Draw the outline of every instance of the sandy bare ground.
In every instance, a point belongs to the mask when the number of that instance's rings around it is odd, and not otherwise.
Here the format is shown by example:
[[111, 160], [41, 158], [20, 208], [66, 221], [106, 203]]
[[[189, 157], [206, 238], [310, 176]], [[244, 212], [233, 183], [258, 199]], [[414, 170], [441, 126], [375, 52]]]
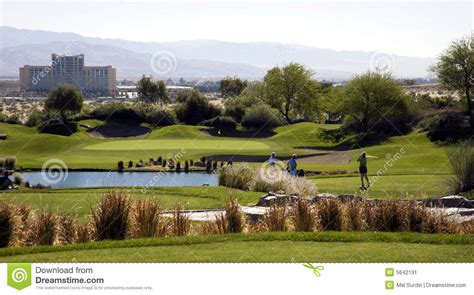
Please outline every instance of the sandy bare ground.
[[[353, 153], [348, 151], [315, 150], [310, 150], [311, 154], [299, 155], [297, 161], [301, 163], [328, 164], [345, 164], [350, 163], [353, 155]], [[264, 162], [268, 160], [270, 155], [216, 155], [209, 157], [214, 161], [220, 161], [247, 162]], [[276, 157], [282, 161], [287, 161], [290, 157]]]
[[98, 138], [117, 138], [138, 137], [145, 137], [150, 131], [150, 129], [145, 127], [135, 126], [116, 124], [105, 124], [107, 125], [102, 125], [92, 128], [87, 132], [90, 136]]
[[353, 152], [343, 151], [330, 151], [332, 152], [323, 153], [316, 155], [308, 157], [301, 158], [300, 157], [299, 162], [303, 163], [326, 164], [346, 164], [351, 162], [353, 156]]

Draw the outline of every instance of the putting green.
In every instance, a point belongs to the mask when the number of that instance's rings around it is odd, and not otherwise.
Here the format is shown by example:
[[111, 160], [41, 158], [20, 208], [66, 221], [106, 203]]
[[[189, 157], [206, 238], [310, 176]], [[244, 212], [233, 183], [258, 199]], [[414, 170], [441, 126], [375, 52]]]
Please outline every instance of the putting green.
[[174, 150], [178, 149], [197, 150], [236, 150], [240, 151], [245, 150], [265, 150], [271, 148], [268, 144], [253, 140], [211, 140], [203, 139], [187, 140], [183, 139], [169, 140], [149, 140], [145, 139], [141, 140], [137, 139], [138, 140], [119, 140], [90, 145], [84, 148], [88, 150], [161, 150], [165, 149]]

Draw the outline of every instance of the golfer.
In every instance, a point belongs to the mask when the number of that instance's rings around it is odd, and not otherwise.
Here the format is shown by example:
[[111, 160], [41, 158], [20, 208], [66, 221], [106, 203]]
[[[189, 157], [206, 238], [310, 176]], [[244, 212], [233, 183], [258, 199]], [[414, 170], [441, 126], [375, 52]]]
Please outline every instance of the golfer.
[[288, 160], [287, 166], [289, 170], [290, 174], [290, 175], [295, 176], [296, 174], [297, 169], [296, 154], [293, 154], [289, 161]]
[[269, 159], [269, 165], [271, 168], [275, 167], [276, 163], [276, 153], [274, 152], [273, 151]]
[[[376, 159], [379, 157], [374, 156], [370, 156], [365, 153], [367, 152], [362, 152], [358, 158], [357, 160], [359, 163], [359, 171], [361, 175], [361, 189], [366, 189], [371, 186], [367, 175], [368, 171], [367, 166], [367, 158], [372, 158]], [[365, 186], [364, 182], [364, 178], [366, 180], [367, 184], [367, 186]]]

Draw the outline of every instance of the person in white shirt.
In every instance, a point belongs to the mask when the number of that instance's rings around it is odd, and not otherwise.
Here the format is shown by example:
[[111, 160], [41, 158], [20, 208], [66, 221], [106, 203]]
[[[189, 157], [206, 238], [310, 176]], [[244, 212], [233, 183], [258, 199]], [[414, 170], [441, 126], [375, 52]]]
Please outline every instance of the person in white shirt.
[[273, 151], [269, 159], [269, 166], [271, 167], [275, 167], [276, 163], [276, 153], [274, 152]]

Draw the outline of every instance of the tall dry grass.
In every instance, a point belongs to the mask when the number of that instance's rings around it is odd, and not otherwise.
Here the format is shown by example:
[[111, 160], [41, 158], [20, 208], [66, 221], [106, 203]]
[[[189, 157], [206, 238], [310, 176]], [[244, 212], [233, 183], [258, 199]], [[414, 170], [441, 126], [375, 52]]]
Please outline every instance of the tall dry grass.
[[345, 231], [364, 231], [368, 230], [368, 212], [367, 208], [366, 203], [358, 201], [351, 201], [341, 205], [340, 211], [341, 217], [341, 229]]
[[12, 205], [5, 203], [0, 203], [0, 248], [7, 247], [12, 243], [15, 223], [14, 219], [15, 217], [15, 209]]
[[258, 169], [250, 167], [248, 164], [244, 163], [231, 166], [227, 166], [219, 170], [219, 185], [244, 190], [257, 191], [259, 192], [282, 191], [287, 194], [294, 194], [302, 196], [307, 196], [317, 193], [317, 188], [313, 182], [303, 177], [294, 177], [283, 171], [278, 171], [273, 177], [269, 177], [264, 173], [260, 170], [265, 168]]
[[318, 228], [322, 230], [338, 231], [342, 230], [342, 223], [343, 225], [342, 218], [343, 218], [342, 211], [344, 210], [341, 210], [344, 203], [338, 200], [329, 199], [323, 200], [317, 203], [316, 214], [318, 222]]
[[[266, 214], [256, 222], [247, 221], [236, 199], [229, 199], [224, 207], [225, 214], [218, 215], [215, 220], [201, 223], [200, 234], [219, 234], [264, 231], [374, 231], [467, 234], [474, 234], [474, 222], [459, 224], [437, 210], [425, 207], [421, 203], [414, 201], [399, 201], [393, 200], [373, 201], [369, 200], [344, 202], [336, 199], [326, 199], [313, 203], [301, 197], [296, 204], [280, 204], [271, 206]], [[57, 215], [50, 211], [31, 212], [31, 207], [0, 203], [0, 247], [15, 246], [67, 244], [88, 242], [92, 240], [121, 239], [133, 237], [184, 236], [194, 234], [189, 217], [182, 206], [178, 205], [170, 216], [162, 214], [159, 204], [152, 199], [142, 199], [132, 202], [126, 192], [110, 190], [92, 211], [92, 220], [88, 223], [80, 223], [70, 215]]]
[[92, 241], [93, 235], [92, 231], [91, 226], [90, 224], [77, 224], [76, 229], [76, 238], [75, 243], [84, 243]]
[[255, 173], [253, 168], [252, 168], [247, 164], [237, 164], [239, 165], [227, 166], [219, 169], [218, 178], [219, 185], [227, 187], [234, 188], [242, 190], [248, 190], [254, 178]]
[[59, 232], [59, 227], [58, 216], [54, 213], [50, 211], [43, 211], [37, 213], [34, 217], [31, 224], [31, 229], [29, 233], [28, 244], [33, 245], [53, 245], [57, 243], [58, 236]]
[[173, 212], [172, 223], [173, 224], [172, 231], [175, 236], [183, 236], [188, 235], [191, 229], [191, 222], [182, 205], [178, 204], [178, 205]]
[[314, 230], [316, 225], [317, 219], [317, 215], [314, 213], [316, 212], [314, 206], [311, 206], [310, 202], [303, 198], [299, 198], [292, 211], [293, 213], [293, 217], [294, 227], [295, 231], [301, 231], [310, 232]]
[[15, 224], [15, 237], [13, 243], [14, 246], [23, 246], [28, 244], [28, 239], [30, 236], [32, 218], [33, 218], [32, 210], [30, 206], [22, 205], [17, 205], [15, 208], [15, 217], [16, 215]]
[[242, 211], [238, 202], [236, 198], [231, 198], [225, 203], [224, 208], [225, 212], [217, 215], [213, 221], [205, 222], [201, 225], [201, 233], [206, 235], [213, 234], [239, 233], [244, 231], [245, 225], [245, 217]]
[[271, 206], [267, 214], [266, 213], [262, 219], [262, 222], [266, 231], [288, 231], [289, 227], [288, 213], [287, 206], [279, 204]]
[[77, 238], [77, 228], [76, 219], [72, 216], [68, 214], [63, 214], [58, 217], [58, 242], [61, 244], [72, 244], [76, 242]]
[[156, 200], [152, 199], [140, 199], [135, 202], [134, 208], [132, 213], [133, 227], [133, 237], [162, 237], [167, 235], [169, 231], [170, 224], [167, 218], [162, 217], [161, 212], [162, 211], [159, 204]]
[[120, 190], [113, 190], [106, 193], [105, 197], [97, 204], [96, 208], [91, 210], [92, 212], [94, 234], [96, 240], [120, 240], [125, 239], [128, 233], [130, 221], [131, 201], [127, 192]]

